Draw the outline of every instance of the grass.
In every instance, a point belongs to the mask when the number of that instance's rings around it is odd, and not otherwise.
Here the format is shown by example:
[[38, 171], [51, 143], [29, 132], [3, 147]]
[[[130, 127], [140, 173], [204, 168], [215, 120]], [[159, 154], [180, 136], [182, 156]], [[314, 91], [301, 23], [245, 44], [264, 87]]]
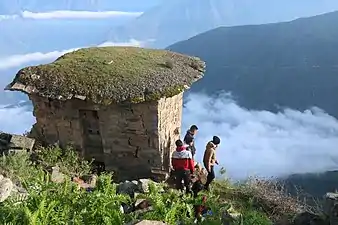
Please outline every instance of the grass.
[[[65, 54], [52, 63], [36, 66], [32, 66], [21, 69], [18, 73], [10, 86], [16, 83], [34, 87], [41, 96], [57, 99], [66, 99], [76, 95], [84, 96], [89, 100], [93, 102], [107, 105], [113, 103], [128, 102], [137, 103], [145, 101], [157, 100], [162, 97], [171, 97], [183, 91], [188, 86], [202, 77], [205, 65], [199, 58], [188, 56], [164, 50], [160, 50], [131, 47], [94, 47], [92, 48], [86, 48]], [[31, 92], [24, 88], [11, 89], [18, 90], [28, 93]]]
[[[56, 147], [45, 148], [33, 155], [20, 154], [3, 157], [0, 164], [1, 173], [6, 175], [26, 189], [29, 193], [28, 199], [22, 201], [14, 196], [0, 204], [1, 224], [31, 225], [64, 224], [74, 225], [81, 224], [102, 224], [113, 225], [124, 224], [139, 219], [146, 219], [164, 221], [170, 224], [176, 225], [178, 220], [183, 224], [194, 224], [194, 205], [199, 204], [203, 195], [207, 196], [206, 206], [211, 207], [212, 215], [206, 216], [204, 221], [200, 221], [199, 224], [212, 225], [222, 225], [227, 214], [241, 214], [237, 219], [232, 220], [230, 224], [237, 225], [272, 225], [275, 219], [284, 216], [293, 216], [295, 212], [285, 209], [298, 207], [298, 201], [289, 199], [290, 204], [284, 202], [289, 198], [281, 192], [277, 192], [277, 188], [256, 183], [256, 185], [251, 184], [233, 185], [225, 180], [216, 182], [210, 193], [203, 193], [195, 199], [175, 190], [169, 189], [163, 184], [152, 184], [149, 188], [149, 193], [137, 195], [137, 198], [147, 199], [153, 207], [152, 211], [141, 213], [134, 212], [126, 215], [120, 211], [121, 204], [132, 204], [134, 200], [128, 196], [116, 193], [116, 184], [113, 183], [111, 174], [103, 174], [98, 177], [96, 188], [91, 192], [81, 189], [71, 181], [70, 177], [85, 175], [90, 173], [90, 164], [80, 159], [77, 154], [69, 149], [64, 151]], [[63, 183], [53, 183], [48, 169], [55, 165], [59, 166], [61, 171], [69, 178]], [[279, 198], [274, 201], [265, 196], [275, 196], [274, 193], [278, 193]], [[263, 207], [268, 204], [280, 210], [276, 213], [271, 207]]]

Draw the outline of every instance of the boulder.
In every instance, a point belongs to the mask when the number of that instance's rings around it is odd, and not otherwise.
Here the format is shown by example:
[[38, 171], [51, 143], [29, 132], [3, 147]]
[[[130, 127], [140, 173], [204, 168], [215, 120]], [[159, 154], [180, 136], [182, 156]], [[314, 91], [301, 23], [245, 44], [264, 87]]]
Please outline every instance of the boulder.
[[13, 182], [8, 178], [6, 178], [1, 175], [0, 176], [0, 202], [2, 202], [4, 201], [10, 196], [14, 186]]

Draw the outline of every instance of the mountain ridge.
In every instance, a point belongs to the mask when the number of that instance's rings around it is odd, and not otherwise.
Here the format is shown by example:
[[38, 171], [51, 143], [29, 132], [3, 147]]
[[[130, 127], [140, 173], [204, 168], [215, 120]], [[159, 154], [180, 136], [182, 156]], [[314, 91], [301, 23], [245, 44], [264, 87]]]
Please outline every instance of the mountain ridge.
[[178, 1], [165, 2], [146, 11], [139, 17], [127, 24], [114, 29], [108, 34], [108, 40], [119, 41], [132, 38], [140, 40], [157, 39], [149, 44], [152, 47], [165, 47], [178, 41], [184, 40], [203, 32], [222, 26], [231, 26], [253, 24], [260, 24], [292, 20], [296, 18], [307, 16], [312, 16], [336, 10], [338, 10], [338, 2], [331, 0], [324, 0], [319, 4], [316, 0], [304, 1], [306, 0], [294, 1], [289, 4], [287, 10], [285, 2], [278, 0], [271, 1], [263, 0], [258, 1], [246, 0], [239, 0], [235, 1], [231, 0], [193, 0], [186, 0]]
[[282, 107], [291, 108], [303, 111], [314, 106], [318, 106], [338, 119], [338, 106], [330, 96], [337, 91], [338, 78], [336, 75], [338, 71], [337, 61], [338, 55], [338, 29], [335, 24], [338, 19], [338, 11], [315, 16], [299, 19], [288, 22], [230, 27], [221, 27], [198, 35], [170, 46], [167, 49], [186, 54], [194, 55], [205, 60], [208, 66], [205, 78], [198, 82], [191, 88], [192, 93], [204, 90], [209, 94], [214, 94], [218, 91], [224, 91], [231, 92], [238, 100], [239, 104], [249, 109], [268, 110], [276, 112]]

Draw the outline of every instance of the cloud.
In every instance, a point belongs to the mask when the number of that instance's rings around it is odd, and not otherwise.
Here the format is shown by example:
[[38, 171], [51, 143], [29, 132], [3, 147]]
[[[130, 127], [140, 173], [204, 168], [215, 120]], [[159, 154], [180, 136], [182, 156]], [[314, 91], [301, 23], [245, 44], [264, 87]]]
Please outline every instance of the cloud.
[[[197, 154], [196, 159], [201, 162], [205, 145], [215, 134], [221, 138], [221, 144], [216, 152], [221, 165], [217, 168], [226, 167], [228, 176], [234, 179], [243, 179], [251, 175], [256, 175], [265, 177], [289, 175], [295, 173], [320, 172], [338, 168], [338, 121], [317, 108], [302, 112], [289, 109], [278, 113], [273, 113], [266, 111], [255, 111], [242, 108], [227, 95], [223, 95], [216, 99], [202, 94], [191, 94], [187, 96], [188, 100], [183, 111], [182, 136], [191, 124], [197, 124], [199, 131], [196, 137]], [[4, 109], [0, 107], [0, 130], [20, 134], [30, 129], [35, 120], [30, 109], [20, 107]], [[8, 118], [16, 118], [14, 120]]]
[[19, 15], [0, 15], [0, 22], [6, 20], [13, 20], [19, 17], [17, 16]]
[[5, 106], [1, 106], [0, 104], [0, 131], [2, 131], [15, 134], [22, 134], [30, 130], [32, 126], [36, 121], [31, 109], [26, 107], [20, 107], [8, 108]]
[[201, 94], [190, 94], [183, 113], [183, 123], [182, 136], [191, 124], [196, 124], [199, 128], [199, 132], [196, 137], [197, 154], [196, 159], [201, 162], [206, 143], [211, 140], [213, 135], [218, 135], [222, 141], [217, 152], [217, 156], [221, 164], [218, 168], [224, 167], [229, 177], [236, 179], [244, 179], [248, 176], [259, 176], [263, 177], [280, 176], [284, 176], [295, 173], [320, 172], [334, 169], [338, 169], [338, 121], [321, 110], [316, 108], [301, 112], [289, 109], [276, 114], [266, 111], [256, 111], [244, 109], [238, 106], [227, 94], [215, 99]]
[[[45, 53], [39, 52], [31, 53], [20, 55], [13, 55], [8, 57], [0, 58], [0, 71], [3, 70], [16, 67], [30, 63], [45, 61], [55, 60], [57, 58], [66, 53], [74, 51], [80, 49], [78, 48], [74, 48], [65, 50], [58, 51], [54, 51]], [[112, 46], [143, 46], [143, 42], [132, 39], [128, 42], [106, 42], [99, 45], [97, 45], [101, 47]]]
[[38, 12], [23, 11], [18, 15], [0, 15], [0, 21], [7, 20], [11, 20], [20, 18], [27, 19], [43, 20], [48, 19], [101, 19], [105, 18], [128, 17], [135, 17], [139, 16], [143, 13], [141, 12], [133, 12], [113, 11], [78, 11], [58, 10], [60, 11]]
[[63, 10], [59, 11], [41, 12], [34, 13], [36, 12], [23, 11], [21, 14], [22, 17], [28, 19], [98, 19], [115, 17], [128, 16], [135, 17], [139, 16], [143, 13], [141, 12], [133, 12], [111, 11], [102, 11], [98, 12], [90, 11], [68, 11]]

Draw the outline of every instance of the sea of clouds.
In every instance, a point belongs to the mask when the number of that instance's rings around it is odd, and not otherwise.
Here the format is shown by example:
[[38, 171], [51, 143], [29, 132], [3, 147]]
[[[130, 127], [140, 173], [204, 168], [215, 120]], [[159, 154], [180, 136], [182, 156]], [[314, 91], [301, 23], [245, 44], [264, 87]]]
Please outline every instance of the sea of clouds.
[[213, 135], [218, 135], [221, 139], [221, 143], [217, 151], [217, 156], [220, 162], [218, 169], [225, 167], [228, 176], [234, 179], [244, 179], [249, 176], [274, 177], [286, 176], [295, 173], [318, 173], [330, 170], [338, 169], [338, 120], [329, 115], [317, 108], [313, 108], [303, 112], [290, 109], [286, 109], [278, 113], [250, 110], [241, 107], [233, 100], [229, 94], [225, 94], [221, 95], [216, 98], [202, 94], [189, 94], [187, 102], [183, 111], [183, 126], [182, 137], [192, 124], [196, 124], [199, 128], [199, 132], [196, 137], [197, 154], [196, 159], [201, 162], [206, 143], [212, 139]]

